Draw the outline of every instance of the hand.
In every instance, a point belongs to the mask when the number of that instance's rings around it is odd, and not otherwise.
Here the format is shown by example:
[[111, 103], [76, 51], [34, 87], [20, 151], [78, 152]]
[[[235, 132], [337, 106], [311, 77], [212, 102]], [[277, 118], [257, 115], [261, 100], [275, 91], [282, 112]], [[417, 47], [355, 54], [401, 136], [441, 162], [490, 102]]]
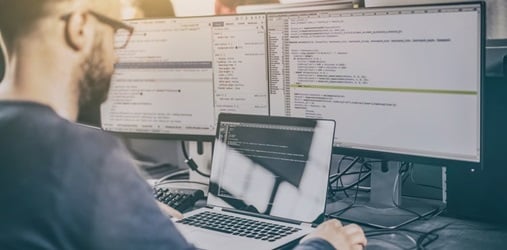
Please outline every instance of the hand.
[[161, 201], [157, 201], [157, 203], [159, 207], [162, 211], [163, 213], [172, 217], [174, 217], [178, 219], [183, 219], [183, 215], [178, 211], [171, 207], [165, 204], [160, 202]]
[[325, 222], [318, 226], [315, 231], [303, 238], [301, 242], [314, 238], [321, 238], [329, 242], [335, 249], [344, 250], [361, 250], [366, 246], [367, 242], [366, 238], [362, 229], [358, 225], [354, 224], [350, 224], [344, 227], [339, 220], [334, 219]]

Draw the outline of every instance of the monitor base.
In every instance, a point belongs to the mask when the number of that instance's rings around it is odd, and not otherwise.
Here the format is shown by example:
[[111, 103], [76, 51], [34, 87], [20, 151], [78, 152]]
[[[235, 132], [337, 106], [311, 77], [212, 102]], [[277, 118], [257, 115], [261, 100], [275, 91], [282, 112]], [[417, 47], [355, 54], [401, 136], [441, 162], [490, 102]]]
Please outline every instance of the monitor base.
[[347, 222], [352, 222], [377, 228], [388, 229], [395, 229], [415, 221], [419, 219], [423, 219], [439, 211], [444, 207], [442, 202], [404, 197], [402, 197], [403, 206], [397, 207], [389, 207], [367, 202], [358, 202], [354, 203], [345, 201], [334, 202], [330, 216]]

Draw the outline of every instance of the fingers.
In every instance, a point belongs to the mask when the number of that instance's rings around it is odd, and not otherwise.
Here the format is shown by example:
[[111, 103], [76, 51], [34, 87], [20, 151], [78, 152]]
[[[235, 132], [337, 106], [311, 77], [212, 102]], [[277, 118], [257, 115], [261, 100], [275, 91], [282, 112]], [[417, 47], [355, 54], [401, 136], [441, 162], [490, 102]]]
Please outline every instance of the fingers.
[[345, 226], [344, 225], [344, 229], [347, 234], [361, 233], [363, 233], [363, 232], [362, 228], [355, 224], [350, 224]]
[[345, 232], [348, 236], [350, 243], [354, 245], [359, 245], [363, 246], [363, 247], [367, 245], [367, 240], [363, 231], [362, 228], [355, 224], [349, 224], [343, 228]]
[[364, 248], [364, 246], [360, 245], [355, 245], [351, 247], [351, 250], [363, 250]]
[[327, 221], [324, 223], [328, 223], [334, 226], [339, 228], [343, 227], [342, 223], [338, 220], [336, 219], [332, 219]]
[[314, 238], [321, 238], [327, 241], [337, 249], [357, 250], [361, 250], [366, 246], [367, 242], [366, 238], [362, 229], [358, 225], [354, 224], [343, 226], [341, 222], [335, 219], [333, 219], [325, 222], [318, 226], [315, 231], [310, 234], [301, 240], [301, 242]]
[[331, 228], [336, 229], [341, 228], [343, 227], [341, 222], [335, 219], [333, 219], [324, 222], [317, 227], [317, 229], [320, 228]]
[[159, 207], [162, 211], [163, 213], [172, 217], [174, 217], [178, 219], [183, 219], [183, 215], [178, 211], [171, 207], [158, 201], [157, 202], [157, 203]]
[[331, 220], [329, 220], [319, 225], [314, 232], [311, 233], [302, 239], [300, 242], [304, 242], [310, 239], [315, 238], [322, 238], [329, 242], [334, 243], [332, 242], [338, 238], [340, 239], [337, 241], [343, 241], [342, 236], [344, 235], [337, 233], [341, 230], [342, 226], [341, 222], [335, 219]]

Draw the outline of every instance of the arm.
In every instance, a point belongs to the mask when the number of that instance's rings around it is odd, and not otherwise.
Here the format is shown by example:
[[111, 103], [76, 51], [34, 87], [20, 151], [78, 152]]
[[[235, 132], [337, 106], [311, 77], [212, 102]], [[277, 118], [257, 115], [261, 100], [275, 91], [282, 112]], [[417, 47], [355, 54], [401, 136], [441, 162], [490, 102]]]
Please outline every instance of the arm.
[[100, 168], [100, 174], [94, 182], [93, 187], [95, 198], [92, 205], [93, 213], [90, 220], [92, 233], [90, 249], [119, 249], [123, 250], [132, 249], [195, 249], [182, 236], [167, 216], [163, 214], [152, 195], [149, 185], [144, 181], [131, 161], [129, 156], [120, 146], [107, 154], [103, 163], [95, 167]]

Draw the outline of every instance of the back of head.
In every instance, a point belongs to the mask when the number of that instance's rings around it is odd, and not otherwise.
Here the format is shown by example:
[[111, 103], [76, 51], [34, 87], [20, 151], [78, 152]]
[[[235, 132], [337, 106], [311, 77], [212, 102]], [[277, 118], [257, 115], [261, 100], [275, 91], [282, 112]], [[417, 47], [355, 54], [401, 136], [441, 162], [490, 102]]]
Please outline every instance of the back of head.
[[76, 119], [79, 107], [86, 106], [93, 102], [101, 103], [106, 97], [116, 58], [114, 51], [115, 34], [119, 29], [132, 33], [129, 26], [121, 23], [121, 0], [0, 0], [0, 31], [6, 46], [8, 70], [1, 88], [1, 98], [38, 102], [51, 107], [62, 117], [72, 121]]
[[13, 42], [20, 36], [29, 32], [34, 28], [39, 19], [53, 15], [62, 15], [72, 11], [72, 6], [85, 6], [90, 8], [97, 9], [103, 13], [108, 13], [112, 6], [119, 3], [119, 0], [0, 0], [0, 31], [4, 39], [5, 44], [8, 51], [12, 46]]
[[39, 19], [49, 14], [51, 14], [52, 10], [51, 6], [58, 3], [72, 1], [70, 0], [0, 0], [0, 30], [4, 39], [5, 45], [9, 49], [16, 38], [24, 33], [28, 32], [32, 28], [34, 23]]

